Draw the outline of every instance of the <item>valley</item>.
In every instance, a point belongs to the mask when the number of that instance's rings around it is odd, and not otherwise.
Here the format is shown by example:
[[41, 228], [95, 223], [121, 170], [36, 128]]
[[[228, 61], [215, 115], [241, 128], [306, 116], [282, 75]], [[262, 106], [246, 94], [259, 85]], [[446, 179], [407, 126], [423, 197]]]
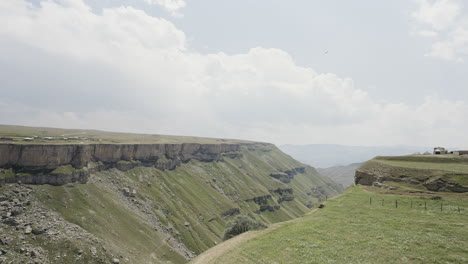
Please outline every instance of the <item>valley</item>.
[[121, 263], [185, 263], [194, 257], [221, 242], [227, 223], [238, 215], [245, 215], [267, 225], [300, 217], [314, 208], [324, 199], [336, 195], [342, 191], [342, 187], [331, 180], [318, 174], [314, 168], [300, 163], [281, 152], [274, 145], [265, 143], [224, 141], [216, 145], [216, 139], [202, 139], [197, 144], [192, 137], [186, 144], [183, 137], [180, 143], [162, 144], [115, 143], [69, 144], [28, 144], [0, 143], [0, 184], [0, 211], [2, 218], [0, 224], [2, 248], [1, 260], [25, 263], [37, 261], [41, 263], [80, 263], [117, 261]]

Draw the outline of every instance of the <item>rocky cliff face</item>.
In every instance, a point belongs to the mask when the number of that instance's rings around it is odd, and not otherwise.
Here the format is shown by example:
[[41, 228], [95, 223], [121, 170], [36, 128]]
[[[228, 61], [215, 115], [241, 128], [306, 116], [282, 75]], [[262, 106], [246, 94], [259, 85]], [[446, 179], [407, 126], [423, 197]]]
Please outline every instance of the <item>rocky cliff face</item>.
[[365, 163], [355, 171], [355, 184], [380, 187], [380, 188], [394, 190], [404, 190], [413, 191], [417, 190], [421, 192], [433, 191], [456, 192], [461, 193], [468, 192], [468, 186], [464, 180], [468, 175], [468, 173], [462, 171], [467, 161], [462, 158], [453, 160], [442, 157], [437, 161], [438, 157], [405, 156], [397, 157], [378, 157]]
[[368, 172], [364, 171], [356, 170], [355, 175], [355, 184], [365, 185], [370, 186], [376, 183], [376, 182], [380, 182], [382, 177], [381, 177], [378, 175]]
[[[138, 166], [155, 167], [162, 170], [175, 168], [181, 164], [191, 160], [208, 161], [221, 160], [223, 153], [235, 153], [240, 150], [241, 144], [207, 144], [185, 143], [183, 144], [99, 144], [79, 145], [75, 144], [63, 145], [40, 145], [0, 144], [0, 168], [13, 170], [20, 173], [12, 177], [3, 177], [0, 182], [15, 182], [19, 180], [26, 183], [37, 184], [50, 184], [59, 185], [71, 182], [86, 183], [89, 173], [101, 169], [115, 167], [126, 169], [130, 169]], [[58, 167], [72, 165], [73, 168], [64, 173], [53, 173]], [[99, 163], [101, 166], [89, 166], [94, 163]]]

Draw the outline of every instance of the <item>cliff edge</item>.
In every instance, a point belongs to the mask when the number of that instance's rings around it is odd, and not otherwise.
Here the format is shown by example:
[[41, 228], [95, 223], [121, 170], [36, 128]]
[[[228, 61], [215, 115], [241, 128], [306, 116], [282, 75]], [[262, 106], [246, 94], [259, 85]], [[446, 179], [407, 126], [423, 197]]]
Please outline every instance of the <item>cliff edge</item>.
[[[86, 144], [82, 145], [74, 144], [26, 144], [2, 143], [0, 147], [0, 168], [7, 171], [1, 179], [1, 182], [16, 182], [20, 180], [24, 183], [37, 184], [48, 184], [59, 185], [74, 182], [86, 183], [89, 173], [115, 167], [125, 171], [138, 166], [149, 167], [153, 166], [161, 170], [174, 169], [182, 163], [186, 163], [193, 159], [195, 160], [209, 162], [223, 159], [222, 154], [239, 152], [241, 144], [203, 144], [193, 143], [171, 144]], [[263, 143], [243, 143], [249, 145], [266, 145]]]
[[363, 185], [374, 186], [386, 189], [413, 192], [452, 192], [461, 193], [468, 192], [468, 158], [463, 156], [449, 155], [443, 155], [437, 156], [429, 155], [411, 155], [407, 156], [399, 156], [377, 157], [365, 163], [356, 170], [355, 179], [355, 183]]

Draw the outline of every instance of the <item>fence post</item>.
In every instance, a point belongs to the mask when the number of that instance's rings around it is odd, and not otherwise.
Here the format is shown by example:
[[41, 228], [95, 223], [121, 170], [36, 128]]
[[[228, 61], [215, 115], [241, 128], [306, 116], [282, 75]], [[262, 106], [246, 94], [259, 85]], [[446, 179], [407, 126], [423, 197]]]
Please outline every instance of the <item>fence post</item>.
[[382, 199], [382, 206], [384, 206], [384, 199]]
[[424, 203], [425, 207], [425, 210], [427, 210], [427, 203], [425, 199], [425, 205]]
[[411, 199], [411, 209], [413, 207], [413, 203]]
[[460, 208], [458, 204], [458, 212], [460, 212]]
[[440, 205], [441, 205], [440, 208], [441, 206], [441, 211], [443, 211], [443, 204], [442, 201]]
[[369, 197], [369, 203], [371, 206], [372, 202], [372, 197]]
[[395, 201], [396, 208], [398, 208], [398, 200]]

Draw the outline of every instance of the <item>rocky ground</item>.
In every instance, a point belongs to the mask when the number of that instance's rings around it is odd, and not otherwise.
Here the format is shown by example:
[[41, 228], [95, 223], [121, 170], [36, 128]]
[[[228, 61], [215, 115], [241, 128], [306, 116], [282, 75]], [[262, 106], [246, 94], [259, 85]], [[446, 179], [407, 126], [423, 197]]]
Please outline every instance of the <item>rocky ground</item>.
[[[65, 221], [56, 213], [44, 207], [37, 201], [31, 199], [33, 193], [41, 190], [22, 184], [11, 184], [1, 187], [0, 202], [0, 213], [1, 217], [0, 226], [0, 263], [86, 263], [87, 260], [92, 260], [96, 263], [120, 263], [119, 256], [114, 256], [103, 247], [101, 241], [78, 226]], [[63, 250], [66, 246], [69, 250]], [[68, 254], [72, 252], [75, 254]]]
[[[194, 252], [190, 250], [180, 241], [173, 236], [180, 234], [178, 230], [171, 226], [166, 226], [160, 221], [158, 216], [166, 217], [162, 211], [159, 215], [154, 213], [154, 205], [150, 196], [146, 195], [139, 199], [137, 196], [137, 190], [139, 185], [145, 186], [149, 188], [152, 187], [152, 183], [148, 181], [146, 183], [140, 183], [136, 182], [117, 170], [112, 171], [116, 177], [104, 177], [98, 178], [93, 175], [90, 179], [90, 184], [94, 184], [98, 186], [103, 190], [107, 190], [114, 193], [119, 193], [120, 202], [122, 206], [124, 206], [135, 215], [137, 215], [146, 221], [146, 223], [154, 228], [154, 229], [165, 237], [165, 242], [170, 245], [173, 249], [188, 260], [192, 259], [196, 256]], [[140, 177], [145, 177], [145, 174]], [[186, 227], [188, 227], [188, 222]]]

